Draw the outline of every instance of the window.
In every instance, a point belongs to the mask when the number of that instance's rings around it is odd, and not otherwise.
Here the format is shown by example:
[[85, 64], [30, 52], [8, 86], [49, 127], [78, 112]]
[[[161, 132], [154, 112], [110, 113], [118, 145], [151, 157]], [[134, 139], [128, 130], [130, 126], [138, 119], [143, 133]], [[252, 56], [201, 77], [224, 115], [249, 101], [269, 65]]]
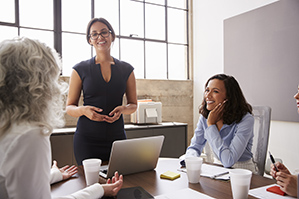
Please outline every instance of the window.
[[13, 1], [9, 1], [1, 0], [0, 3], [0, 19], [1, 19], [0, 21], [10, 23], [14, 23], [15, 21], [15, 2]]
[[[87, 24], [90, 19], [94, 17], [104, 17], [111, 23], [115, 31], [117, 38], [116, 38], [111, 51], [112, 56], [130, 63], [135, 69], [134, 71], [136, 78], [145, 79], [160, 79], [183, 80], [189, 79], [188, 46], [188, 0], [42, 0], [21, 0], [8, 1], [0, 0], [0, 40], [11, 38], [15, 36], [24, 36], [40, 40], [53, 47], [62, 55], [63, 63], [63, 75], [69, 76], [74, 65], [95, 55], [95, 53], [92, 48], [86, 41], [85, 33]], [[34, 12], [31, 11], [34, 6]]]
[[[44, 1], [36, 0], [25, 0], [19, 1], [20, 0], [10, 1], [0, 0], [0, 32], [1, 30], [0, 40], [12, 38], [18, 36], [24, 36], [42, 41], [53, 48], [54, 37], [53, 39], [53, 0], [42, 0]], [[32, 11], [32, 7], [34, 7], [34, 12]], [[48, 9], [43, 9], [46, 7]]]

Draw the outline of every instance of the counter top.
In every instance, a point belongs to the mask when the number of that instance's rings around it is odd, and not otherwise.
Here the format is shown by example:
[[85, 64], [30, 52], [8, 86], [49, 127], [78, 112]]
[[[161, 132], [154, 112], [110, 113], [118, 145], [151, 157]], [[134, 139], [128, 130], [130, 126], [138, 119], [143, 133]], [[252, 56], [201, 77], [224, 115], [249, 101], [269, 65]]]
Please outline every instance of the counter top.
[[[155, 128], [165, 127], [178, 126], [186, 126], [187, 124], [188, 123], [172, 122], [161, 122], [163, 123], [155, 124], [125, 124], [125, 130], [134, 129]], [[76, 127], [63, 127], [65, 128], [60, 128], [54, 129], [52, 135], [58, 135], [63, 134], [65, 135], [70, 134], [74, 134]]]

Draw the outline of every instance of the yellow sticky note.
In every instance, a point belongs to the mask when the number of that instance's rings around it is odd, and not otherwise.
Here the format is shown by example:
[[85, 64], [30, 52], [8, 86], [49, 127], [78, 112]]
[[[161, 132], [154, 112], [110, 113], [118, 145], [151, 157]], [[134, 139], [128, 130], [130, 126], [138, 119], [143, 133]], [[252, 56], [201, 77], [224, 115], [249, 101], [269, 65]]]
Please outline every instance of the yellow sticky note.
[[180, 174], [170, 171], [166, 171], [168, 172], [164, 172], [164, 173], [160, 175], [160, 178], [173, 180], [180, 177]]

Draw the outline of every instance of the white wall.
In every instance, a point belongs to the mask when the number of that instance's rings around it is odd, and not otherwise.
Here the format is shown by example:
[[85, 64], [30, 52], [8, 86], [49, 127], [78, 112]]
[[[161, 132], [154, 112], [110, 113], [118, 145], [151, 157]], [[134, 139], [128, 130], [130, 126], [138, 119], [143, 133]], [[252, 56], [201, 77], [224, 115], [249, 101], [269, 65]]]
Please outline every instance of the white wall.
[[[197, 0], [193, 0], [193, 20], [194, 58], [193, 62], [194, 66], [194, 129], [196, 126], [199, 114], [198, 113], [198, 108], [202, 100], [202, 96], [206, 80], [213, 75], [219, 73], [223, 73], [223, 20], [234, 16], [254, 9], [278, 1], [276, 0]], [[269, 146], [269, 150], [276, 157], [282, 158], [284, 163], [288, 166], [291, 171], [299, 168], [299, 161], [298, 157], [299, 147], [299, 123], [289, 123], [287, 122], [271, 121]], [[294, 100], [294, 109], [296, 109], [296, 105]], [[292, 98], [294, 96], [287, 96]]]

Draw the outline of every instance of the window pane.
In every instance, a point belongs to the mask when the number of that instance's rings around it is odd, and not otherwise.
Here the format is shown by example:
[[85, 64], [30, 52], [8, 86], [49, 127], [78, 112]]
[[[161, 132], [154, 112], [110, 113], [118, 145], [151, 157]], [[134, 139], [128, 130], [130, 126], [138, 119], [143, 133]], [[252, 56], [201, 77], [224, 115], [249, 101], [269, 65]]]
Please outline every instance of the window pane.
[[6, 39], [13, 39], [13, 38], [18, 36], [18, 29], [14, 27], [2, 26], [0, 26], [0, 33], [1, 31], [0, 38], [0, 42]]
[[145, 20], [145, 37], [147, 38], [154, 39], [165, 40], [165, 8], [161, 6], [159, 6], [147, 4], [145, 7], [145, 15], [146, 13]]
[[167, 79], [167, 75], [166, 58], [166, 44], [164, 43], [150, 42], [146, 42], [146, 59], [145, 57], [146, 63], [146, 79]]
[[[102, 17], [109, 21], [109, 22], [112, 26], [117, 36], [118, 34], [119, 36], [119, 7], [118, 0], [108, 0], [110, 1], [104, 0], [95, 0], [95, 17], [98, 18]], [[106, 6], [101, 6], [104, 5]]]
[[115, 58], [119, 59], [119, 40], [120, 39], [116, 38], [115, 39], [111, 46], [111, 53], [110, 51], [111, 56], [113, 56]]
[[49, 47], [54, 48], [54, 44], [53, 39], [54, 38], [53, 33], [52, 31], [45, 31], [29, 29], [21, 28], [20, 31], [20, 36], [24, 36], [29, 38], [38, 40], [43, 43], [44, 43], [49, 46]]
[[186, 80], [187, 78], [187, 59], [187, 47], [182, 45], [173, 45], [169, 44], [168, 49], [168, 55], [169, 53], [168, 60], [168, 71], [169, 77], [167, 78], [174, 80]]
[[131, 64], [134, 68], [134, 73], [136, 78], [139, 78], [143, 79], [144, 77], [144, 42], [142, 41], [126, 39], [121, 39], [121, 60], [122, 60]]
[[53, 0], [42, 0], [44, 1], [38, 0], [29, 0], [23, 1], [25, 0], [21, 0], [19, 1], [20, 13], [20, 25], [28, 27], [41, 28], [53, 30]]
[[87, 0], [63, 0], [61, 1], [62, 5], [62, 30], [65, 31], [84, 33], [86, 32], [86, 28], [91, 18], [91, 2]]
[[91, 46], [87, 43], [85, 35], [72, 34], [68, 33], [63, 33], [62, 36], [62, 49], [63, 69], [62, 73], [64, 76], [68, 76], [71, 74], [72, 68], [74, 65], [80, 62], [91, 58]]
[[[127, 36], [134, 35], [134, 37], [139, 37], [143, 38], [144, 37], [144, 33], [143, 28], [144, 28], [143, 21], [143, 3], [126, 0], [121, 0], [120, 3], [121, 7], [120, 28], [120, 34], [124, 36]], [[131, 9], [134, 8], [133, 10]]]
[[[0, 21], [5, 22], [11, 23], [15, 23], [15, 2], [11, 0], [9, 1], [5, 0], [1, 0], [0, 3]], [[2, 32], [1, 33], [2, 35]]]
[[158, 4], [163, 5], [165, 5], [165, 0], [145, 0], [145, 2]]
[[171, 1], [167, 1], [167, 6], [175, 7], [177, 8], [186, 9], [187, 7], [187, 0], [169, 0]]
[[179, 10], [175, 9], [168, 8], [168, 41], [170, 42], [187, 44], [187, 36], [186, 15], [186, 11]]

